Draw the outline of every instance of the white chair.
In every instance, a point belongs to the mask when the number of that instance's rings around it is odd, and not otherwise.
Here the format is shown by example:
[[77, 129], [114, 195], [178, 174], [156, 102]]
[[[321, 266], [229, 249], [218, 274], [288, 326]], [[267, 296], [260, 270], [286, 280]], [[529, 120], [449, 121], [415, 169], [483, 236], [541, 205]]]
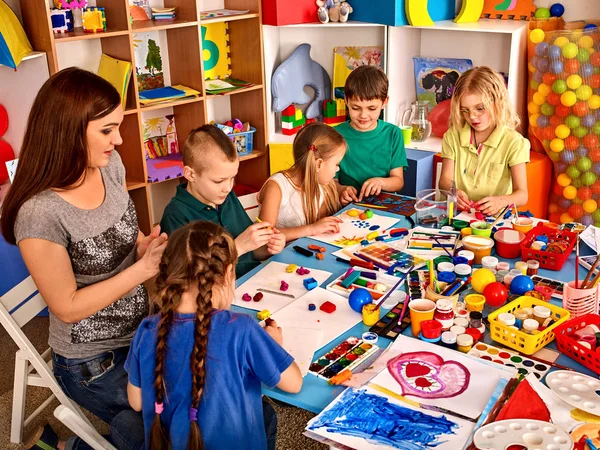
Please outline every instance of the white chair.
[[258, 193], [254, 193], [245, 195], [239, 197], [240, 202], [244, 208], [246, 212], [252, 221], [254, 223], [259, 215], [260, 211], [260, 205], [258, 202], [257, 197]]
[[[115, 448], [98, 433], [76, 404], [65, 394], [57, 383], [51, 367], [50, 347], [41, 356], [24, 333], [21, 328], [47, 306], [30, 276], [24, 280], [0, 298], [0, 322], [19, 348], [16, 353], [11, 431], [11, 442], [20, 443], [23, 438], [23, 429], [56, 398], [61, 403], [54, 411], [55, 417], [63, 423], [74, 433], [96, 450], [115, 450]], [[29, 417], [25, 418], [25, 403], [27, 386], [35, 386], [49, 388], [52, 394]]]

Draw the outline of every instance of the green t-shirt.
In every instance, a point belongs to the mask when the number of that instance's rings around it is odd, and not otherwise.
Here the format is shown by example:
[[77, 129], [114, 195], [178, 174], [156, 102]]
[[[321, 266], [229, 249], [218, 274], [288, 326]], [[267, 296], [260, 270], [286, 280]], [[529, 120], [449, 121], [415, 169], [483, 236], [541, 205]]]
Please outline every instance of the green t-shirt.
[[[177, 229], [188, 223], [200, 220], [209, 221], [220, 225], [225, 229], [235, 238], [248, 228], [252, 223], [236, 195], [233, 191], [228, 195], [223, 204], [219, 205], [216, 209], [199, 201], [186, 190], [187, 184], [181, 184], [177, 186], [176, 194], [165, 208], [160, 224], [161, 230], [169, 235]], [[236, 277], [239, 278], [257, 266], [259, 262], [254, 259], [252, 251], [240, 256], [236, 268]]]
[[407, 167], [407, 163], [402, 132], [398, 127], [390, 123], [379, 120], [376, 128], [370, 131], [362, 132], [351, 127], [350, 122], [341, 123], [336, 129], [345, 139], [348, 145], [346, 153], [340, 164], [338, 175], [339, 184], [347, 186], [353, 186], [359, 190], [364, 182], [368, 179], [376, 177], [389, 177], [391, 170], [402, 167]]

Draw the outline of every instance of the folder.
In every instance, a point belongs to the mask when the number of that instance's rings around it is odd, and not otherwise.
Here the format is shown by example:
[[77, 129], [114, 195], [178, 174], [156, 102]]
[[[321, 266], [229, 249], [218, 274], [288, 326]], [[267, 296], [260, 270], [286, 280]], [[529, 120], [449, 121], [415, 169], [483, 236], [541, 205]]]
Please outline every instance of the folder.
[[117, 90], [121, 96], [122, 105], [125, 110], [126, 104], [126, 100], [129, 81], [131, 74], [131, 62], [119, 60], [111, 57], [103, 53], [102, 55], [98, 71], [98, 75], [111, 83]]

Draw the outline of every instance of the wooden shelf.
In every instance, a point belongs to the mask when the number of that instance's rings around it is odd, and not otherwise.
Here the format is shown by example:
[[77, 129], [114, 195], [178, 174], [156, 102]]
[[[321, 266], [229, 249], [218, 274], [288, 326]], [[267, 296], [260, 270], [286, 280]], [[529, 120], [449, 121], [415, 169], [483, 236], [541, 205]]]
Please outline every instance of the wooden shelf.
[[188, 104], [204, 101], [202, 97], [196, 97], [180, 100], [155, 104], [147, 106], [140, 106], [140, 112], [156, 110]]
[[132, 109], [128, 109], [124, 110], [124, 115], [136, 114], [138, 111], [137, 107]]
[[242, 88], [230, 91], [220, 94], [207, 94], [206, 97], [208, 99], [216, 98], [233, 95], [239, 94], [256, 90], [264, 88], [262, 84], [258, 84], [253, 86]]
[[126, 181], [127, 190], [129, 191], [145, 187], [146, 183], [144, 182], [134, 182]]
[[318, 22], [284, 25], [278, 27], [283, 28], [307, 28], [316, 27], [320, 28], [327, 27], [331, 27], [335, 28], [340, 27], [381, 27], [385, 29], [386, 25], [373, 23], [369, 23], [357, 21], [353, 21], [349, 21], [344, 23], [340, 22], [329, 22], [325, 24]]
[[204, 19], [200, 20], [200, 24], [207, 24], [223, 22], [228, 22], [233, 21], [250, 19], [259, 17], [259, 13], [249, 13], [243, 14], [233, 15], [215, 18], [208, 19]]
[[182, 176], [166, 179], [154, 182], [148, 182], [148, 186], [154, 186], [159, 185], [162, 183], [163, 183], [175, 180], [179, 180], [184, 178], [182, 174]]
[[157, 30], [164, 30], [178, 28], [197, 26], [199, 21], [192, 21], [184, 19], [176, 19], [170, 20], [156, 20], [134, 21], [132, 26], [132, 30], [134, 33], [139, 32]]
[[266, 150], [255, 150], [250, 154], [239, 157], [239, 161], [242, 162], [262, 157], [266, 155]]
[[99, 39], [117, 36], [121, 36], [130, 34], [128, 30], [122, 30], [107, 28], [107, 31], [103, 32], [89, 33], [84, 32], [82, 27], [75, 27], [73, 32], [67, 33], [54, 33], [54, 39], [56, 43], [62, 43], [82, 40], [93, 39]]

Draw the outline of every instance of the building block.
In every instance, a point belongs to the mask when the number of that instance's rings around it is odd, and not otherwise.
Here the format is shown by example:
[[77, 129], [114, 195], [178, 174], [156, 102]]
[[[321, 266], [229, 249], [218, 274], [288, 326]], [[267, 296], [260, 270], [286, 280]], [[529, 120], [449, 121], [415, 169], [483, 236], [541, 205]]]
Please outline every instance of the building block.
[[477, 22], [481, 16], [484, 6], [484, 0], [465, 0], [459, 13], [454, 20], [457, 23], [470, 23]]
[[313, 278], [311, 277], [303, 280], [304, 287], [308, 290], [311, 290], [317, 287], [318, 286], [318, 282]]
[[83, 31], [87, 33], [106, 32], [106, 20], [104, 7], [87, 7], [82, 9], [82, 23]]
[[413, 26], [433, 26], [434, 23], [429, 14], [428, 9], [428, 0], [405, 0], [405, 4], [407, 19], [409, 23]]
[[263, 310], [257, 313], [257, 319], [261, 321], [264, 320], [265, 320], [271, 316], [271, 312], [268, 310]]
[[290, 105], [282, 111], [282, 116], [286, 116], [291, 117], [289, 116], [294, 116], [295, 114], [296, 109], [294, 105]]
[[417, 192], [424, 189], [431, 189], [431, 185], [433, 177], [433, 165], [434, 153], [425, 151], [406, 149], [406, 152], [408, 167], [404, 172], [404, 186], [401, 192], [404, 195], [415, 197]]
[[[353, 9], [352, 20], [371, 23], [376, 23], [393, 26], [400, 26], [409, 25], [406, 14], [405, 5], [405, 0], [378, 0], [362, 1], [358, 1], [350, 2]], [[456, 0], [429, 0], [427, 4], [429, 15], [433, 21], [448, 20], [454, 19], [455, 15]], [[417, 0], [418, 3], [425, 3], [425, 0]]]
[[50, 11], [50, 15], [52, 27], [54, 33], [65, 33], [72, 32], [74, 28], [74, 21], [73, 14], [72, 10], [62, 10], [54, 9]]
[[325, 301], [320, 307], [320, 310], [330, 314], [336, 311], [336, 305], [329, 301]]
[[263, 24], [277, 26], [293, 24], [309, 23], [318, 22], [317, 13], [317, 7], [314, 0], [295, 0], [293, 3], [288, 0], [262, 0]]

